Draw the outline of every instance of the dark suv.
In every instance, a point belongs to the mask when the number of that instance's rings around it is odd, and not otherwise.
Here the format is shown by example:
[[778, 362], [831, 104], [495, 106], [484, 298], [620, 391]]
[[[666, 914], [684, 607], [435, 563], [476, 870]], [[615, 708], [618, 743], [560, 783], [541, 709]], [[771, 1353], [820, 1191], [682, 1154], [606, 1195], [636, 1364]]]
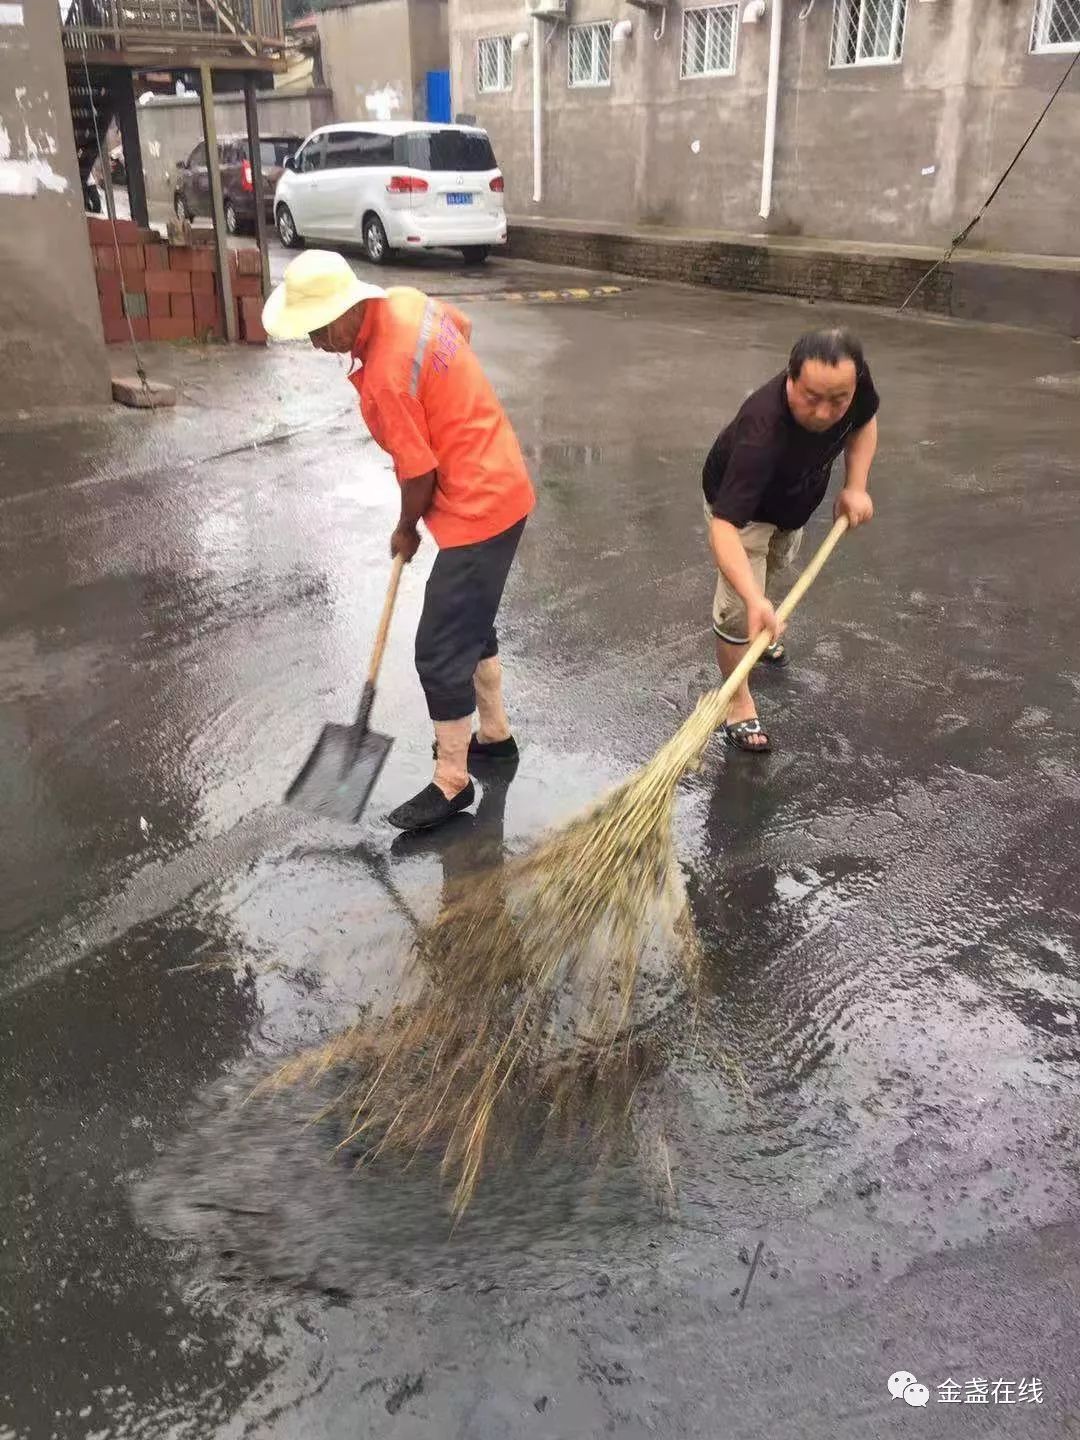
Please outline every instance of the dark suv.
[[[219, 139], [218, 146], [223, 194], [225, 225], [231, 235], [253, 228], [255, 217], [254, 189], [247, 136], [226, 136]], [[181, 220], [211, 215], [211, 196], [205, 142], [200, 142], [186, 159], [177, 162], [174, 190], [174, 210]], [[286, 159], [300, 149], [301, 137], [293, 135], [260, 137], [261, 164], [264, 177], [267, 219], [272, 225], [274, 192]]]

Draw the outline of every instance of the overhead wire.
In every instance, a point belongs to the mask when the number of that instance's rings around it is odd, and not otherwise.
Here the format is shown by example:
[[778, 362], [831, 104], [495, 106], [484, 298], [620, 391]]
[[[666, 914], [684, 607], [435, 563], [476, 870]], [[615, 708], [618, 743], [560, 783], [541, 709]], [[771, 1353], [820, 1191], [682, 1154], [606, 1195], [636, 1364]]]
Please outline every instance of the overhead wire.
[[931, 277], [949, 263], [954, 254], [966, 241], [981, 220], [1033, 139], [1080, 60], [1080, 50], [1071, 61], [1022, 144], [976, 214], [969, 222], [953, 239], [940, 259], [932, 266], [921, 277], [897, 309], [897, 313], [902, 313]]

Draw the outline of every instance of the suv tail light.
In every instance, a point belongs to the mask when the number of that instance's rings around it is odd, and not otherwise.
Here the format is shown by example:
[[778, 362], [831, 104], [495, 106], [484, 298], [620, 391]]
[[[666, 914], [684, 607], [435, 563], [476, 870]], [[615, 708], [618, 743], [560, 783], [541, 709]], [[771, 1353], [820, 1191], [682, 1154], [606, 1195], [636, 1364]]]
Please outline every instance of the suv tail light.
[[251, 161], [244, 159], [242, 166], [242, 174], [241, 181], [242, 189], [246, 191], [253, 191], [253, 179]]
[[504, 178], [500, 175], [493, 177], [490, 183], [490, 189], [494, 192], [503, 193], [505, 188], [504, 183]]
[[388, 194], [406, 194], [427, 192], [429, 188], [428, 182], [420, 177], [396, 175], [390, 178], [386, 187]]

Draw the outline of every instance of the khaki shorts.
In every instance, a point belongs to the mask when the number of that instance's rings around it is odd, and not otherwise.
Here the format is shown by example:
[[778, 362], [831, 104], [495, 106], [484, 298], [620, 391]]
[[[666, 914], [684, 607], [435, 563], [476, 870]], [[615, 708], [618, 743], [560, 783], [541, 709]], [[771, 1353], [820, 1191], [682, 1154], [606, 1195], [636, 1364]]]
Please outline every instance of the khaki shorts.
[[[784, 531], [769, 523], [751, 522], [740, 529], [738, 533], [758, 584], [766, 591], [773, 577], [791, 564], [799, 551], [803, 530]], [[744, 644], [748, 642], [746, 613], [744, 603], [723, 576], [719, 573], [713, 607], [713, 628], [716, 635], [731, 644]], [[706, 504], [706, 515], [709, 522], [714, 517]]]

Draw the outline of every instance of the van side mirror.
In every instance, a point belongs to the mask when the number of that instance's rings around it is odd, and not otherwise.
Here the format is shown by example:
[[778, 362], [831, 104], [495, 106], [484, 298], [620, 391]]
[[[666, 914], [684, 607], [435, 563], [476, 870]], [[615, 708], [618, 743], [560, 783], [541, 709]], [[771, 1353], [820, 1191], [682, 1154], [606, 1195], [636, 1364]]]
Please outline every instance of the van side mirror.
[[297, 172], [297, 163], [295, 155], [288, 155], [284, 161], [284, 168], [289, 171]]
[[183, 171], [188, 169], [188, 162], [186, 158], [177, 160], [175, 167], [177, 171]]

